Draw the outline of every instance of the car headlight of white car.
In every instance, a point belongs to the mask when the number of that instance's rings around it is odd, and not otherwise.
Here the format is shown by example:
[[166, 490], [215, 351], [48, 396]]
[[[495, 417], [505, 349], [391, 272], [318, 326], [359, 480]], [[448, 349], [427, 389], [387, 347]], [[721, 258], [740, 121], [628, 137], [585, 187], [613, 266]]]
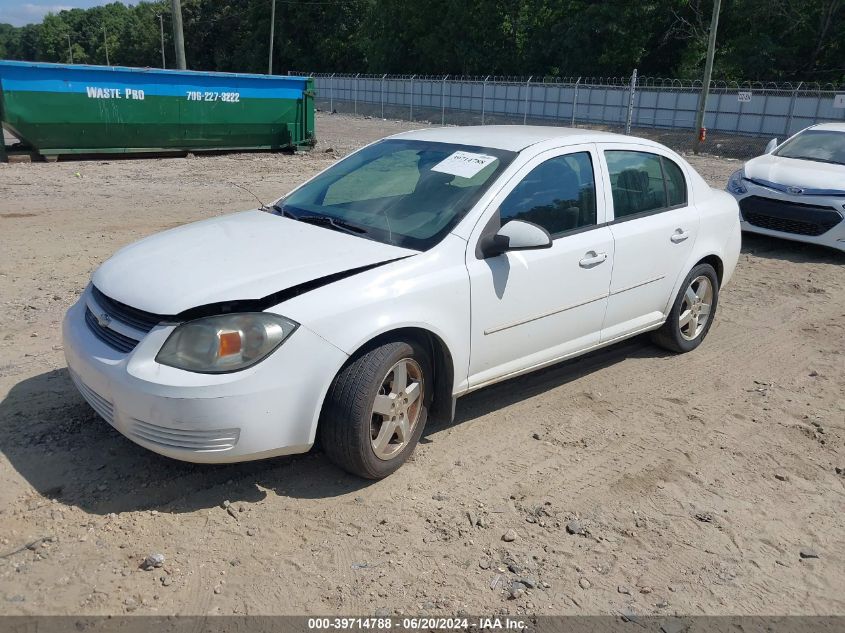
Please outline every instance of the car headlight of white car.
[[224, 373], [242, 370], [259, 362], [276, 350], [298, 327], [297, 323], [284, 317], [267, 313], [236, 313], [198, 319], [178, 326], [170, 335], [156, 357], [158, 363], [189, 371], [201, 373]]
[[731, 174], [729, 178], [727, 187], [728, 191], [734, 194], [739, 194], [739, 195], [747, 193], [747, 188], [744, 183], [744, 169], [740, 169]]

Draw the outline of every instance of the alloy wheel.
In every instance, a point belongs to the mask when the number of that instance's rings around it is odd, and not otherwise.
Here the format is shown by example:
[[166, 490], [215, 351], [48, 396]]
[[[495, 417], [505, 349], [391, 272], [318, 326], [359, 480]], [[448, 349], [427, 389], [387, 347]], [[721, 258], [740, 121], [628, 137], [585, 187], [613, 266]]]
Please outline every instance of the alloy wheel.
[[681, 336], [686, 340], [691, 341], [697, 338], [705, 328], [710, 318], [714, 295], [713, 286], [709, 277], [703, 275], [695, 278], [689, 285], [685, 292], [679, 316], [679, 327]]
[[404, 358], [397, 362], [385, 375], [373, 403], [371, 429], [371, 442], [374, 453], [380, 460], [389, 460], [401, 452], [410, 440], [420, 416], [423, 401], [424, 385], [422, 369], [416, 361], [410, 358]]

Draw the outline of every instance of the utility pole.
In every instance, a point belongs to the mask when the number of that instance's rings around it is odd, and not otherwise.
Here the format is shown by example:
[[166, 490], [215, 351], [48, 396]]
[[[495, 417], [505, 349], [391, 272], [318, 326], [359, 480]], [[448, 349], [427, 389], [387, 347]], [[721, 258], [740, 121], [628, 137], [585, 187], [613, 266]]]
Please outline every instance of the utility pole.
[[104, 25], [102, 28], [103, 32], [104, 42], [105, 51], [107, 66], [110, 66], [109, 55], [107, 38], [106, 29]]
[[71, 41], [70, 34], [66, 34], [68, 42], [70, 63], [73, 64], [73, 54]]
[[182, 70], [186, 69], [186, 63], [182, 17], [181, 4], [180, 0], [171, 0], [172, 20], [173, 35], [176, 55], [177, 68]]
[[271, 13], [270, 30], [269, 51], [268, 72], [269, 76], [273, 74], [273, 53], [274, 37], [275, 15], [276, 0], [271, 0]]
[[160, 22], [160, 36], [161, 46], [162, 68], [165, 69], [166, 67], [166, 62], [164, 42], [163, 14], [157, 14]]
[[709, 36], [708, 48], [703, 82], [696, 119], [696, 127], [693, 148], [694, 153], [698, 155], [703, 132], [706, 104], [709, 92], [715, 51], [716, 38], [719, 16], [721, 0], [714, 0]]
[[636, 67], [633, 71], [631, 78], [629, 92], [629, 100], [626, 119], [625, 134], [629, 135], [631, 131], [632, 122], [637, 82], [637, 71]]

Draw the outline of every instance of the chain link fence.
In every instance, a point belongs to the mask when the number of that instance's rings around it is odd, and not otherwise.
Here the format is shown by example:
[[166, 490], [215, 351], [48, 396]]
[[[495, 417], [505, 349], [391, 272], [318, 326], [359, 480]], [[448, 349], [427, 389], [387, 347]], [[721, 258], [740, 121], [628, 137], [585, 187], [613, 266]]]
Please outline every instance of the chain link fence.
[[[447, 125], [528, 124], [569, 126], [622, 132], [653, 139], [681, 152], [691, 152], [696, 133], [695, 122], [702, 82], [642, 77], [612, 78], [553, 78], [417, 76], [293, 73], [289, 74], [314, 76], [317, 108], [325, 111]], [[705, 119], [706, 137], [699, 151], [725, 157], [745, 159], [761, 154], [770, 138], [783, 139], [812, 124], [831, 121], [845, 122], [845, 87], [830, 84], [804, 83], [725, 82], [713, 81], [710, 88]]]

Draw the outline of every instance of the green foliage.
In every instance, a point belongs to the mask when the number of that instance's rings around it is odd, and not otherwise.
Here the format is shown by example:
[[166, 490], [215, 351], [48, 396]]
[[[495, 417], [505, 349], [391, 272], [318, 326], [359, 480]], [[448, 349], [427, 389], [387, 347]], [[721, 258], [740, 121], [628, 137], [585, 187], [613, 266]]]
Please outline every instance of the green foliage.
[[[273, 63], [275, 71], [350, 72], [463, 75], [627, 76], [635, 66], [642, 75], [699, 78], [702, 69], [712, 8], [712, 0], [421, 0], [277, 0]], [[845, 81], [845, 0], [723, 0], [714, 76], [730, 79]], [[106, 64], [106, 49], [112, 65], [161, 66], [160, 14], [163, 18], [167, 67], [174, 67], [169, 0], [147, 0], [130, 7], [118, 2], [85, 10], [66, 10], [46, 16], [42, 23], [18, 28], [0, 23], [0, 58], [67, 62]], [[182, 0], [188, 67], [203, 70], [267, 72], [271, 0]]]

